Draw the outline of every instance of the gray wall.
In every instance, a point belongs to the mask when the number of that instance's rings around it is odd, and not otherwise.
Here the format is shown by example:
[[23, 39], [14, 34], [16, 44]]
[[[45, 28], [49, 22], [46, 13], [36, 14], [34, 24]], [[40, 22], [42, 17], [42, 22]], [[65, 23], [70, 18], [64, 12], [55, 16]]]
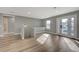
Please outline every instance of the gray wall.
[[10, 33], [11, 32], [15, 32], [15, 18], [13, 17], [9, 17], [8, 21], [9, 19], [8, 24], [8, 32]]
[[77, 36], [79, 39], [79, 12], [77, 12]]
[[16, 33], [21, 33], [22, 32], [23, 24], [26, 24], [27, 26], [25, 30], [25, 33], [26, 37], [33, 36], [33, 28], [36, 27], [40, 27], [41, 25], [41, 20], [37, 19], [30, 18], [18, 16], [17, 17], [16, 15], [15, 20], [16, 24], [15, 22], [16, 28], [15, 26], [16, 30]]
[[3, 19], [2, 21], [3, 18], [1, 13], [0, 15], [0, 34], [4, 33], [3, 32]]

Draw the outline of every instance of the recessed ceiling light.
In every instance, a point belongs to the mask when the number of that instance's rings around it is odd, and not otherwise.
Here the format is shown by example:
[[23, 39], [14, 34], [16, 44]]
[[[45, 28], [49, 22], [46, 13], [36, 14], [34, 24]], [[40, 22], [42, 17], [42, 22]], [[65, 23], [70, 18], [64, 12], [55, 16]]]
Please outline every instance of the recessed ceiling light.
[[31, 12], [27, 12], [28, 15], [32, 13]]
[[56, 9], [56, 14], [58, 12]]
[[26, 27], [28, 26], [24, 24], [23, 26]]

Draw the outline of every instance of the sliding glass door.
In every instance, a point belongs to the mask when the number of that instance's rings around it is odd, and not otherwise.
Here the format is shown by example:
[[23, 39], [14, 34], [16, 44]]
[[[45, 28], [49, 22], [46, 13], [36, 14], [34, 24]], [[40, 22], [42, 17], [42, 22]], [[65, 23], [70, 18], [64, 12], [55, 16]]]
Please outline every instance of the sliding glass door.
[[67, 36], [68, 32], [68, 19], [62, 19], [61, 22], [60, 29], [62, 34], [66, 34]]
[[74, 32], [76, 31], [75, 28], [76, 30], [75, 26], [76, 28], [75, 20], [76, 22], [75, 17], [64, 17], [62, 18], [58, 18], [57, 23], [58, 24], [57, 27], [57, 33], [64, 34], [62, 35], [70, 36], [74, 37], [76, 33]]

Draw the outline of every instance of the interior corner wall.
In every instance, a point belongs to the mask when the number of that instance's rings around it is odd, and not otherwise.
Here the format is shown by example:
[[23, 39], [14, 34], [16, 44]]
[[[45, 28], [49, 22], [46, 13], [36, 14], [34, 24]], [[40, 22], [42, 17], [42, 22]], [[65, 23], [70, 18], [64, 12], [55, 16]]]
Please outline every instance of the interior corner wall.
[[46, 21], [49, 20], [51, 21], [50, 29], [49, 32], [54, 33], [56, 33], [56, 18], [54, 17], [50, 17], [52, 18], [42, 19], [42, 26], [45, 27], [46, 27]]

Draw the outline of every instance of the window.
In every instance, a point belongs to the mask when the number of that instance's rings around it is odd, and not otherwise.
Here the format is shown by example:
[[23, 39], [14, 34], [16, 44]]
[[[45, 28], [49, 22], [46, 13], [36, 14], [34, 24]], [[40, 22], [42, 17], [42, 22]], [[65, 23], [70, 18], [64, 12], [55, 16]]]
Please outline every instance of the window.
[[49, 29], [50, 29], [50, 22], [51, 24], [50, 20], [47, 20], [46, 23], [46, 28]]

